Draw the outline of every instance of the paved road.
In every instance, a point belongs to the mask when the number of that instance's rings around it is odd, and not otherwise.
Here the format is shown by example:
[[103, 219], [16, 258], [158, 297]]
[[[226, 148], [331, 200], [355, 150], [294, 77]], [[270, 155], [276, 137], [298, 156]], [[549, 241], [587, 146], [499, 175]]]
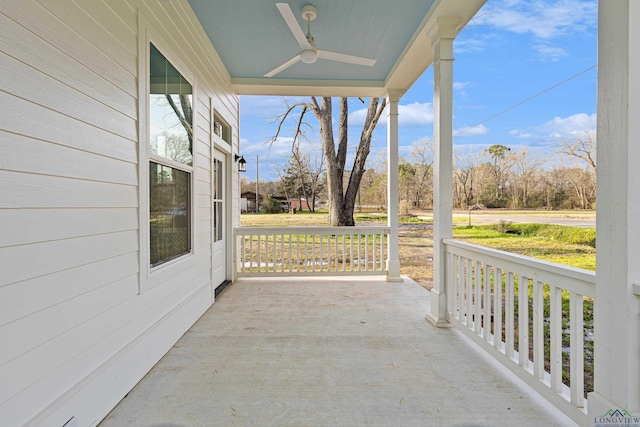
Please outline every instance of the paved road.
[[581, 216], [574, 216], [570, 215], [562, 216], [524, 215], [520, 214], [516, 215], [507, 215], [475, 214], [472, 210], [471, 217], [472, 225], [474, 222], [487, 223], [497, 223], [502, 220], [514, 223], [534, 223], [551, 224], [578, 227], [596, 227], [595, 215], [588, 218]]
[[[511, 213], [507, 212], [499, 213], [493, 213], [489, 211], [471, 211], [471, 225], [499, 223], [501, 221], [506, 221], [514, 223], [535, 223], [552, 224], [577, 227], [596, 227], [595, 213], [555, 212], [551, 213], [547, 212], [517, 213]], [[454, 223], [459, 224], [467, 224], [469, 219], [469, 215], [468, 211], [454, 211]], [[416, 212], [415, 214], [422, 217], [432, 217], [432, 213], [428, 212], [420, 213]]]

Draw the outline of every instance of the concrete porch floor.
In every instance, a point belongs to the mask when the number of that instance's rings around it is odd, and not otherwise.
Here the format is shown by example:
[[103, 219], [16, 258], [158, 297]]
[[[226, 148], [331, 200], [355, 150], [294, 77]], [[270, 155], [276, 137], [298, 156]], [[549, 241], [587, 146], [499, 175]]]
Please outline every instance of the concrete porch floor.
[[429, 305], [429, 292], [408, 278], [402, 283], [390, 283], [378, 278], [355, 279], [343, 278], [242, 280], [231, 285], [208, 311], [101, 423], [101, 427], [124, 426], [338, 426], [568, 426], [574, 424], [507, 370], [486, 355], [454, 328], [438, 329], [425, 320]]

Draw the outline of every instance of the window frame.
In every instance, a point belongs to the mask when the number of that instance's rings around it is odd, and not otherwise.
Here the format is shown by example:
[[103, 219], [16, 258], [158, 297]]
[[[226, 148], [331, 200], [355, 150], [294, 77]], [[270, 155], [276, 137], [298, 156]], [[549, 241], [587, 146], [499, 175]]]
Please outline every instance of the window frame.
[[[138, 126], [139, 218], [139, 295], [175, 276], [195, 266], [196, 249], [195, 238], [196, 234], [195, 230], [197, 222], [195, 215], [195, 175], [197, 168], [197, 128], [193, 122], [192, 147], [192, 166], [187, 165], [153, 154], [150, 148], [150, 64], [151, 44], [153, 44], [171, 64], [192, 85], [192, 106], [194, 121], [197, 116], [197, 105], [198, 83], [195, 75], [176, 53], [181, 50], [172, 48], [172, 44], [166, 41], [153, 27], [142, 13], [138, 10], [138, 97], [139, 115]], [[153, 267], [150, 261], [150, 194], [149, 167], [150, 161], [189, 173], [189, 201], [188, 212], [190, 248], [188, 252]]]
[[[226, 234], [226, 227], [227, 215], [225, 211], [226, 205], [226, 177], [224, 173], [226, 170], [226, 162], [224, 162], [225, 167], [222, 166], [223, 162], [215, 157], [215, 149], [212, 164], [213, 164], [212, 175], [213, 179], [212, 206], [212, 224], [213, 236], [212, 243], [214, 244], [225, 240]], [[217, 215], [219, 208], [220, 210], [220, 218]], [[221, 224], [217, 224], [219, 218]], [[223, 156], [227, 155], [221, 152]]]

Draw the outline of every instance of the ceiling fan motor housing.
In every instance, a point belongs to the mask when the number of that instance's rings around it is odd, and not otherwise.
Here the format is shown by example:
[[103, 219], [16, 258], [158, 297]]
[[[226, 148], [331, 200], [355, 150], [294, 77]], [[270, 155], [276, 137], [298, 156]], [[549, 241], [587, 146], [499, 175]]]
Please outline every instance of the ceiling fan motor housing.
[[303, 7], [302, 12], [302, 16], [305, 21], [312, 21], [316, 19], [317, 15], [317, 11], [314, 5], [307, 5]]
[[314, 49], [304, 49], [299, 53], [302, 62], [308, 64], [310, 64], [315, 63], [318, 57], [318, 51]]

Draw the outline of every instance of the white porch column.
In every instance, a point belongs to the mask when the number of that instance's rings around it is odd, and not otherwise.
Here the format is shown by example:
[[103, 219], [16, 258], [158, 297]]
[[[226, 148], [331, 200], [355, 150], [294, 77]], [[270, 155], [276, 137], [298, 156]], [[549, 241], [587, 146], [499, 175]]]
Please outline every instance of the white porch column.
[[625, 409], [635, 415], [640, 415], [640, 290], [637, 286], [640, 282], [640, 179], [640, 59], [640, 3], [636, 0], [599, 1], [597, 142], [597, 264], [594, 321], [595, 391], [588, 396], [589, 419], [591, 423], [611, 409]]
[[388, 257], [386, 261], [387, 275], [387, 281], [402, 281], [400, 273], [398, 226], [399, 209], [398, 170], [399, 161], [398, 152], [398, 108], [400, 92], [393, 91], [389, 91], [387, 97], [387, 152], [388, 156], [387, 165], [387, 188], [388, 210], [387, 215], [390, 232], [388, 242]]
[[452, 165], [453, 123], [453, 43], [460, 20], [455, 18], [438, 18], [438, 31], [431, 40], [435, 51], [434, 62], [434, 93], [433, 97], [434, 119], [434, 204], [434, 251], [433, 264], [434, 270], [433, 287], [431, 291], [431, 312], [427, 315], [427, 319], [437, 326], [449, 326], [446, 316], [447, 303], [445, 285], [445, 261], [442, 240], [452, 237], [452, 212], [453, 208], [452, 191]]

